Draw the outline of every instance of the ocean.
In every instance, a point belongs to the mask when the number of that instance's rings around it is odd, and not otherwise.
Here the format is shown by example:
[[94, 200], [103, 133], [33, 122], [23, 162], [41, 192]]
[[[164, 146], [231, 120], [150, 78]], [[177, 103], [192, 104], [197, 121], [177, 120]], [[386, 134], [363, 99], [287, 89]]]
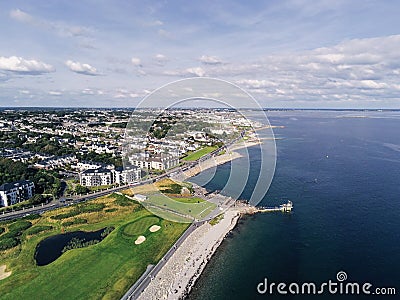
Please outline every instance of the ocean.
[[[266, 279], [268, 283], [315, 283], [317, 287], [321, 284], [330, 280], [337, 282], [337, 272], [345, 272], [348, 278], [341, 283], [372, 283], [370, 291], [375, 292], [375, 287], [396, 287], [397, 296], [374, 296], [333, 294], [324, 289], [323, 299], [400, 299], [400, 112], [292, 111], [267, 112], [271, 124], [285, 127], [274, 129], [277, 148], [277, 162], [275, 174], [271, 185], [260, 205], [273, 206], [292, 200], [295, 209], [291, 214], [267, 213], [244, 217], [233, 232], [226, 238], [208, 264], [187, 299], [318, 299], [322, 297], [289, 293], [283, 296], [275, 290], [271, 293], [261, 294], [257, 291], [257, 286]], [[255, 184], [260, 163], [260, 150], [256, 147], [249, 149], [250, 159], [252, 164], [250, 178], [240, 198], [246, 199], [250, 196]], [[218, 167], [216, 174], [205, 186], [208, 190], [221, 190], [229, 177], [230, 163]], [[201, 183], [206, 171], [190, 180]]]

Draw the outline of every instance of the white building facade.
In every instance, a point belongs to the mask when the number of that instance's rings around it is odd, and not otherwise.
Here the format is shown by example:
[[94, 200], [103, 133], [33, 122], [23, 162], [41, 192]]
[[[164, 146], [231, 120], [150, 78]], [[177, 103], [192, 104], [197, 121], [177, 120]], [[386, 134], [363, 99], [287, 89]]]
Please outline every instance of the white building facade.
[[35, 189], [34, 183], [28, 180], [21, 180], [23, 181], [18, 181], [11, 183], [6, 183], [0, 186], [0, 205], [5, 207], [16, 204], [23, 201], [30, 199], [34, 194], [34, 187]]
[[84, 171], [79, 174], [80, 180], [80, 184], [87, 187], [94, 186], [103, 186], [115, 184], [128, 184], [137, 181], [141, 178], [141, 170], [137, 167], [133, 166], [125, 169], [120, 168], [112, 169], [103, 168], [89, 169]]
[[156, 155], [151, 157], [141, 156], [135, 156], [129, 157], [129, 162], [133, 165], [143, 169], [147, 169], [164, 170], [175, 167], [179, 164], [179, 160], [178, 156], [159, 154], [161, 155]]

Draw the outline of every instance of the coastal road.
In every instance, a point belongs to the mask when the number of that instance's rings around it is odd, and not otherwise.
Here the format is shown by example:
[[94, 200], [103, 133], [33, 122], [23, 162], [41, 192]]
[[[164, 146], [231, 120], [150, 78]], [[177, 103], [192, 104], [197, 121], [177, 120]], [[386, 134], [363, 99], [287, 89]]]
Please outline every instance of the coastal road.
[[[100, 191], [85, 195], [69, 197], [70, 201], [65, 202], [65, 197], [62, 197], [55, 201], [45, 204], [30, 207], [15, 211], [7, 212], [0, 213], [0, 221], [9, 220], [24, 217], [31, 214], [41, 214], [47, 211], [52, 210], [69, 205], [87, 201], [99, 197], [126, 189], [131, 187], [149, 184], [167, 177], [172, 173], [177, 171], [179, 169], [186, 170], [193, 167], [199, 163], [203, 158], [203, 157], [195, 161], [187, 162], [183, 165], [169, 170], [162, 174], [142, 181], [134, 184], [123, 185], [102, 191]], [[217, 149], [213, 151], [213, 155], [214, 155], [222, 149]], [[206, 155], [209, 156], [211, 153]]]
[[[55, 201], [45, 204], [33, 206], [29, 208], [25, 208], [21, 210], [8, 212], [9, 213], [0, 213], [0, 221], [5, 220], [9, 220], [23, 217], [32, 214], [41, 214], [47, 211], [56, 209], [62, 207], [67, 206], [81, 202], [83, 202], [115, 192], [123, 190], [133, 186], [134, 185], [125, 185], [121, 186], [102, 191], [97, 192], [90, 194], [85, 195], [76, 197], [71, 197], [69, 202], [60, 202], [65, 201], [65, 197], [61, 197], [61, 198]], [[148, 183], [145, 181], [139, 185]]]

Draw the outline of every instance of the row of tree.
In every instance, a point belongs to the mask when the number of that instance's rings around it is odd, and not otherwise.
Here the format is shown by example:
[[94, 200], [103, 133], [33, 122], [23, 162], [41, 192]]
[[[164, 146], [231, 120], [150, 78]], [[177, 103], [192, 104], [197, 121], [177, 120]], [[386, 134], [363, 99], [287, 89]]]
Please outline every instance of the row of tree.
[[[35, 169], [30, 167], [26, 164], [18, 161], [15, 162], [9, 159], [4, 158], [0, 158], [0, 184], [8, 183], [21, 180], [30, 180], [34, 182], [35, 186], [35, 194], [46, 194], [54, 196], [59, 196], [61, 192], [61, 181], [58, 173], [52, 171], [42, 170]], [[36, 199], [37, 202], [39, 199]]]

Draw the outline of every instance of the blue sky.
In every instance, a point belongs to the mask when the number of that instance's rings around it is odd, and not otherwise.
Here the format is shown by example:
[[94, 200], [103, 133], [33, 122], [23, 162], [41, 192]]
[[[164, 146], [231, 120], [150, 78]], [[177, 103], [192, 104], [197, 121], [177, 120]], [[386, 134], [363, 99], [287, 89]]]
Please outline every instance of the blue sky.
[[400, 108], [400, 4], [396, 1], [342, 1], [338, 0], [310, 1], [303, 0], [263, 1], [37, 1], [1, 1], [0, 9], [0, 106], [52, 106], [119, 107], [134, 106], [151, 91], [169, 82], [188, 77], [205, 76], [227, 80], [247, 90], [265, 107], [336, 108]]

